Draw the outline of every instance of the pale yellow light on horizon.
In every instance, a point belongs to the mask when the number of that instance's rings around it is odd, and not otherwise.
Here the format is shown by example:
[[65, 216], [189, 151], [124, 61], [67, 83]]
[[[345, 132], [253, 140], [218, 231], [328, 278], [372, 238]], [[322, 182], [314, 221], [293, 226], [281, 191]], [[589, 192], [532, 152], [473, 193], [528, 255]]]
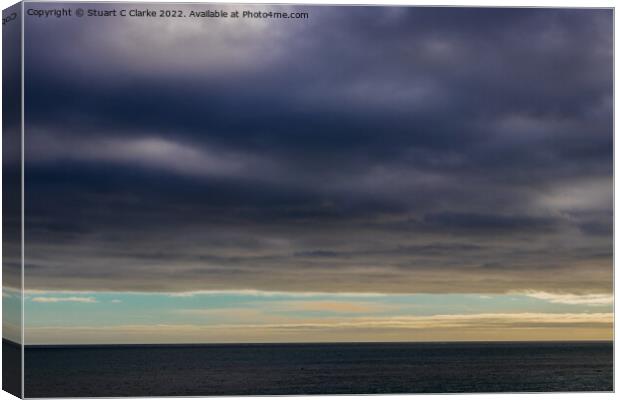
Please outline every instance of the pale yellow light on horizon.
[[26, 327], [26, 344], [78, 344], [107, 343], [111, 344], [128, 343], [277, 343], [304, 342], [378, 342], [455, 341], [544, 341], [613, 340], [613, 313], [574, 314], [518, 313], [508, 314], [443, 315], [397, 318], [345, 318], [319, 321], [308, 320], [271, 324], [182, 325], [178, 324], [141, 325], [59, 327]]

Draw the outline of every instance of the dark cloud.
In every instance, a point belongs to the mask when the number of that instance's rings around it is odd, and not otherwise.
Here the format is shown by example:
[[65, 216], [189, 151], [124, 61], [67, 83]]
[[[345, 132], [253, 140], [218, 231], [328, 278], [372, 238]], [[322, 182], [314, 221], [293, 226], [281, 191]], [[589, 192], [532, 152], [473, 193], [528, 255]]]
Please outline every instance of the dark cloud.
[[22, 99], [21, 84], [21, 43], [20, 39], [21, 29], [21, 15], [19, 6], [13, 6], [3, 11], [3, 18], [9, 18], [13, 13], [16, 17], [2, 27], [3, 42], [2, 51], [3, 58], [2, 73], [3, 86], [2, 91], [2, 96], [4, 100], [2, 104], [2, 175], [3, 184], [2, 197], [3, 204], [2, 208], [3, 256], [3, 278], [4, 286], [21, 287], [22, 280], [21, 275], [21, 199], [22, 186], [21, 161], [21, 140], [22, 136], [21, 125], [21, 103]]
[[448, 231], [462, 231], [473, 234], [481, 232], [489, 233], [506, 232], [510, 233], [527, 232], [543, 232], [559, 228], [559, 223], [557, 219], [546, 217], [540, 217], [505, 215], [490, 214], [462, 213], [444, 212], [442, 213], [429, 214], [424, 216], [424, 223], [436, 229], [440, 229]]
[[163, 290], [195, 290], [211, 288], [254, 288], [274, 290], [413, 291], [499, 291], [518, 289], [608, 290], [611, 271], [612, 149], [612, 11], [598, 9], [501, 9], [329, 7], [301, 7], [312, 15], [308, 21], [133, 21], [105, 18], [84, 22], [26, 19], [27, 183], [27, 239], [31, 263], [44, 266], [31, 271], [28, 281], [35, 288]]

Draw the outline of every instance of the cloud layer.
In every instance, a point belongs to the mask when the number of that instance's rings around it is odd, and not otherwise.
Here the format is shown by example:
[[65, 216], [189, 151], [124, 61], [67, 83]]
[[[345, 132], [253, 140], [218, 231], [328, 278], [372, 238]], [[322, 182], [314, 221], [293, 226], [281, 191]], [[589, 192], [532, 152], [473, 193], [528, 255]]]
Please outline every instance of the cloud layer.
[[466, 293], [524, 292], [608, 296], [612, 286], [612, 12], [608, 10], [313, 7], [299, 6], [311, 16], [305, 21], [127, 21], [119, 19], [26, 20], [26, 186], [26, 285], [28, 289], [185, 292], [205, 290], [250, 290], [315, 292]]

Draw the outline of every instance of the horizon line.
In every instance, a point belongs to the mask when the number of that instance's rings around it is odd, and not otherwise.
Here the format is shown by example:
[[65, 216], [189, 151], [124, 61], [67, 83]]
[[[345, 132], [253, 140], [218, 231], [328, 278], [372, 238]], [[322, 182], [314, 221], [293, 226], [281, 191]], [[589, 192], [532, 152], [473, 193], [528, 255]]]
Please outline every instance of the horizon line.
[[9, 339], [3, 338], [3, 343], [19, 347], [30, 348], [73, 348], [104, 347], [197, 347], [220, 346], [237, 346], [286, 345], [348, 345], [371, 344], [392, 344], [396, 345], [401, 344], [482, 344], [486, 343], [493, 344], [516, 344], [539, 343], [614, 343], [614, 339], [585, 339], [563, 340], [548, 339], [538, 340], [458, 340], [436, 341], [335, 341], [313, 342], [190, 342], [168, 343], [97, 343], [75, 344], [20, 344]]

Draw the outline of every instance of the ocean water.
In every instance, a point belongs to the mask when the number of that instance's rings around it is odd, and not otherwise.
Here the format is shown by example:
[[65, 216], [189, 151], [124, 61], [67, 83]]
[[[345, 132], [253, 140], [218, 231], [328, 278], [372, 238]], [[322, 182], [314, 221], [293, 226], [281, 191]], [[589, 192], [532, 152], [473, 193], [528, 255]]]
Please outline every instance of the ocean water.
[[509, 392], [584, 391], [613, 391], [613, 342], [565, 342], [507, 343], [392, 343], [219, 345], [27, 347], [25, 351], [25, 393], [27, 397], [71, 397], [173, 395], [252, 395], [402, 393]]

